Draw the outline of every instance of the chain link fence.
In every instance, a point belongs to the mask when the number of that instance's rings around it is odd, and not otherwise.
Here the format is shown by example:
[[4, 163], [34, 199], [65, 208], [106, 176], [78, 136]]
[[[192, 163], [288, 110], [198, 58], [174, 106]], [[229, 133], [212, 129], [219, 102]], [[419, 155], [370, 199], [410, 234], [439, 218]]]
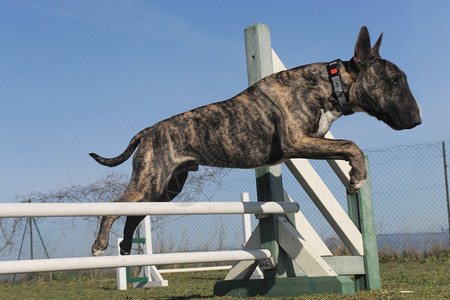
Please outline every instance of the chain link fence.
[[[443, 142], [448, 146], [448, 141], [386, 147], [377, 149], [366, 149], [369, 160], [375, 219], [379, 251], [405, 252], [414, 251], [423, 253], [436, 249], [449, 250], [449, 221], [444, 171]], [[46, 218], [0, 219], [0, 251], [1, 261], [14, 259], [45, 258], [90, 256], [90, 249], [98, 229], [99, 218]], [[243, 243], [242, 215], [216, 215], [214, 216], [152, 216], [153, 249], [155, 253], [166, 252], [235, 249], [241, 248]], [[240, 192], [249, 192], [251, 201], [256, 201], [256, 187], [254, 170], [201, 168], [198, 172], [194, 172], [176, 201], [240, 201]], [[16, 201], [49, 202], [107, 202], [117, 198], [126, 187], [127, 177], [115, 174], [109, 174], [97, 182], [86, 186], [71, 185], [46, 193], [33, 193], [29, 195], [18, 197]], [[332, 248], [340, 243], [339, 239], [287, 168], [283, 166], [283, 185], [293, 200], [299, 203], [301, 210], [322, 238]], [[345, 210], [347, 207], [346, 193], [342, 184], [325, 161], [311, 161], [313, 166]], [[121, 217], [113, 226], [108, 251], [103, 255], [116, 255], [117, 251], [116, 242], [122, 231], [125, 218]], [[252, 225], [256, 227], [256, 220], [252, 216]]]

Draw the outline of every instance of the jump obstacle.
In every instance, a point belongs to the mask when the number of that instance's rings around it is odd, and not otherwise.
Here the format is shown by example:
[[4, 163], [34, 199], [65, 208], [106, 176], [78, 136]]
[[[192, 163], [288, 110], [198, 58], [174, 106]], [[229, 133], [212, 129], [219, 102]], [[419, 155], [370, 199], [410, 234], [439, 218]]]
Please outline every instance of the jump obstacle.
[[[349, 250], [352, 256], [333, 256], [329, 250], [300, 211], [292, 210], [291, 199], [283, 189], [280, 165], [255, 169], [259, 207], [255, 208], [254, 203], [234, 203], [242, 206], [235, 213], [257, 213], [259, 223], [243, 250], [120, 256], [8, 261], [0, 261], [0, 274], [103, 268], [113, 268], [131, 266], [228, 261], [238, 261], [223, 280], [217, 282], [214, 288], [214, 295], [223, 296], [247, 297], [259, 295], [275, 297], [289, 297], [303, 294], [326, 293], [352, 294], [357, 290], [381, 289], [369, 174], [364, 186], [354, 195], [347, 194], [348, 206], [348, 215], [340, 205], [306, 159], [291, 159], [285, 163], [288, 168]], [[245, 40], [249, 86], [268, 75], [286, 69], [271, 47], [269, 26], [256, 24], [245, 29]], [[65, 209], [77, 210], [74, 206], [67, 205], [63, 210], [60, 204], [45, 204], [45, 213], [43, 204], [25, 204], [0, 204], [0, 217], [25, 217], [73, 215], [73, 211], [69, 213]], [[127, 203], [120, 207], [114, 207], [116, 203], [110, 203], [100, 208], [96, 208], [95, 215], [141, 215], [145, 213], [154, 214], [158, 203], [148, 203], [138, 208], [137, 203]], [[349, 186], [349, 174], [350, 166], [345, 161], [327, 161], [345, 187]], [[264, 273], [264, 279], [248, 280], [258, 264]], [[93, 207], [76, 204], [79, 209], [76, 214], [88, 216], [94, 213], [90, 211]], [[208, 209], [199, 211], [190, 208], [188, 203], [183, 214], [207, 214]], [[272, 207], [277, 210], [265, 209], [270, 202]], [[224, 213], [211, 209], [210, 214]], [[332, 134], [327, 132], [326, 138], [333, 138]], [[207, 203], [197, 203], [191, 205], [203, 206]], [[346, 275], [355, 275], [354, 281]], [[366, 156], [366, 166], [368, 170], [368, 162]], [[175, 203], [163, 203], [171, 206]]]
[[[173, 273], [185, 273], [224, 270], [229, 270], [234, 266], [230, 265], [220, 265], [222, 266], [196, 267], [188, 267], [168, 269], [159, 269], [155, 266], [142, 266], [137, 277], [132, 277], [130, 267], [117, 268], [117, 290], [126, 290], [128, 282], [132, 284], [134, 288], [168, 286], [168, 281], [163, 278], [162, 274]], [[151, 226], [150, 216], [147, 216], [141, 223], [138, 228], [137, 237], [133, 239], [133, 243], [138, 243], [143, 254], [153, 254]], [[242, 214], [242, 225], [243, 235], [242, 245], [245, 245], [248, 241], [252, 233], [252, 228], [250, 214]], [[258, 267], [250, 278], [251, 279], [261, 279], [264, 277], [261, 271]], [[245, 192], [240, 195], [241, 202], [249, 202], [249, 193]], [[117, 238], [117, 255], [120, 255], [120, 243], [123, 238]]]

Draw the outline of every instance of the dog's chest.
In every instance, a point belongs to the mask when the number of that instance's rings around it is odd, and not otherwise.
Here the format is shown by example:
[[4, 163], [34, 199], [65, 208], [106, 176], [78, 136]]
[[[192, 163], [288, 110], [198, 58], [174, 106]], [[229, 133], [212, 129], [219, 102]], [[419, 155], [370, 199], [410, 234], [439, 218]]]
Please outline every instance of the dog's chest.
[[321, 115], [319, 121], [319, 125], [316, 134], [317, 137], [321, 137], [325, 135], [327, 133], [331, 126], [332, 122], [339, 118], [342, 114], [336, 111], [327, 111], [325, 112], [322, 108], [321, 110]]

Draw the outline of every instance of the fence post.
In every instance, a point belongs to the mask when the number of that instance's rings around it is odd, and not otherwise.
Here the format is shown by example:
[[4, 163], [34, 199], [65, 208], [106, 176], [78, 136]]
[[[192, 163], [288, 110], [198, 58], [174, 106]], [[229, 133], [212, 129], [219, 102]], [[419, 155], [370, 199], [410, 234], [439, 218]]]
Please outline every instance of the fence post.
[[[447, 170], [448, 166], [446, 160], [446, 154], [445, 143], [446, 142], [442, 141], [443, 163], [444, 165], [444, 173], [445, 183], [446, 193], [447, 209], [448, 217], [449, 233], [449, 237], [450, 235], [450, 211], [449, 194], [448, 179]], [[449, 238], [449, 242], [450, 244], [450, 240]]]
[[355, 283], [357, 290], [374, 290], [381, 289], [381, 283], [379, 267], [377, 243], [373, 210], [373, 206], [370, 179], [368, 158], [366, 154], [365, 161], [367, 172], [367, 178], [365, 183], [358, 192], [357, 194], [352, 195], [347, 192], [348, 208], [348, 214], [352, 220], [361, 232], [363, 240], [365, 275], [355, 275]]

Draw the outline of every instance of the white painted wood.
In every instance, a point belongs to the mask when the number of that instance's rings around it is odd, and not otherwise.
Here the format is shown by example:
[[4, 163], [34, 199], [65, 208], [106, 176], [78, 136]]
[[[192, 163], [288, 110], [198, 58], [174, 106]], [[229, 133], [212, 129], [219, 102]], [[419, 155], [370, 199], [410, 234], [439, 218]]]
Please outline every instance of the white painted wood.
[[224, 280], [246, 280], [250, 278], [256, 269], [258, 265], [258, 261], [241, 261], [234, 265], [233, 266], [227, 274]]
[[272, 48], [272, 54], [273, 72], [275, 73], [286, 70], [286, 68], [285, 66], [280, 59], [274, 50]]
[[[243, 227], [242, 225], [243, 233], [243, 246], [246, 244], [252, 233], [251, 220], [251, 216], [248, 214], [243, 214], [242, 217]], [[250, 202], [249, 197], [249, 193], [247, 192], [240, 194], [241, 200], [241, 202]]]
[[302, 238], [295, 228], [283, 217], [277, 217], [279, 244], [308, 277], [333, 276], [337, 276], [337, 274], [315, 251], [306, 240]]
[[[143, 221], [142, 223], [141, 221], [142, 227], [143, 237], [145, 238], [145, 242], [143, 245], [143, 250], [144, 254], [153, 254], [152, 247], [151, 227], [150, 216], [146, 216]], [[143, 266], [140, 272], [139, 278], [140, 277], [148, 277], [148, 282], [146, 283], [136, 282], [138, 283], [133, 283], [133, 287], [140, 287], [145, 285], [149, 282], [153, 281], [157, 278], [152, 278], [151, 270], [151, 266]], [[161, 280], [165, 280], [159, 275], [161, 278]]]
[[[164, 287], [168, 286], [168, 281], [163, 279], [161, 280], [150, 280], [150, 276], [152, 276], [152, 273], [150, 273], [149, 280], [148, 282], [139, 282], [133, 283], [133, 288], [140, 288], [159, 287]], [[151, 266], [149, 267], [151, 271], [151, 272], [155, 272], [159, 274], [158, 271], [155, 266]], [[141, 277], [146, 276], [144, 272], [141, 270], [139, 277]]]
[[263, 260], [271, 257], [271, 251], [264, 249], [258, 250], [213, 251], [203, 252], [191, 252], [169, 253], [145, 255], [114, 256], [92, 257], [63, 258], [47, 259], [0, 261], [0, 274], [10, 274], [21, 273], [42, 272], [94, 269], [105, 268], [115, 268], [129, 266], [156, 265], [179, 264], [218, 262], [253, 260]]
[[[244, 247], [244, 250], [250, 250], [259, 249], [260, 247], [260, 233], [259, 226], [258, 224], [250, 237]], [[249, 268], [252, 268], [252, 265], [247, 264], [240, 262], [239, 262], [234, 265], [233, 266], [226, 276], [226, 280], [232, 280], [236, 278], [233, 276], [238, 276], [243, 273], [242, 269], [246, 266]], [[253, 272], [249, 279], [263, 279], [264, 277], [262, 271], [258, 268], [260, 267], [256, 267]]]
[[259, 224], [258, 224], [253, 232], [251, 236], [248, 240], [246, 244], [243, 249], [246, 250], [251, 250], [260, 249], [260, 231]]
[[168, 269], [158, 269], [159, 273], [163, 274], [172, 273], [198, 272], [209, 271], [228, 270], [229, 270], [233, 267], [230, 265], [226, 266], [217, 266], [192, 268], [188, 268]]
[[[127, 290], [127, 284], [126, 267], [121, 267], [116, 269], [117, 287], [118, 290]], [[117, 255], [120, 255], [120, 243], [123, 239], [122, 238], [118, 238], [117, 241]]]
[[[139, 277], [147, 277], [149, 281], [145, 282], [139, 282], [133, 283], [133, 288], [148, 287], [159, 287], [168, 286], [168, 281], [164, 279], [158, 270], [155, 266], [143, 266], [140, 272]], [[145, 255], [153, 254], [152, 247], [151, 225], [151, 221], [150, 216], [146, 216], [141, 224], [142, 224], [142, 230], [144, 239], [145, 237], [145, 242], [143, 245], [143, 250]]]
[[[362, 256], [325, 256], [327, 257], [322, 257], [325, 262], [340, 276], [349, 275], [361, 275], [365, 274], [364, 259]], [[301, 277], [307, 276], [300, 268], [295, 266], [296, 276]]]
[[284, 163], [287, 164], [286, 165], [297, 180], [338, 235], [353, 255], [364, 255], [362, 240], [362, 235], [346, 213], [310, 164], [306, 159], [292, 159]]
[[247, 203], [233, 202], [150, 202], [132, 203], [114, 202], [112, 203], [0, 203], [0, 217], [55, 217], [78, 216], [117, 216], [128, 215], [132, 216], [141, 215], [199, 215], [222, 214], [256, 214], [261, 213], [265, 214], [272, 213], [276, 214], [297, 212], [299, 208], [297, 203], [259, 202], [251, 202]]
[[364, 260], [364, 256], [335, 256], [331, 257], [322, 257], [339, 275], [360, 275], [365, 274]]
[[145, 239], [145, 243], [143, 246], [144, 254], [153, 254], [152, 245], [151, 225], [151, 220], [150, 216], [147, 215], [141, 223], [142, 225], [142, 230], [143, 236]]
[[[308, 221], [301, 211], [300, 209], [298, 213], [292, 214], [288, 214], [286, 215], [288, 219], [294, 226], [302, 238], [306, 240], [311, 246], [319, 256], [332, 256], [331, 252], [312, 226]], [[286, 191], [284, 191], [284, 196], [285, 202], [293, 202], [293, 201]]]

